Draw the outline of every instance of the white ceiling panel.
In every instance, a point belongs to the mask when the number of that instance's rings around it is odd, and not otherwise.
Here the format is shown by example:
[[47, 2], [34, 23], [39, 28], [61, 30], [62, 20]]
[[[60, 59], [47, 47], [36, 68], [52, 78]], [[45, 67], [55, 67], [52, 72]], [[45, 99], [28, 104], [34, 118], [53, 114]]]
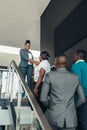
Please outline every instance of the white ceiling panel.
[[47, 6], [50, 1], [51, 0], [0, 0], [0, 45], [4, 45], [9, 46], [18, 47], [20, 48], [24, 46], [24, 43], [26, 39], [30, 39], [31, 41], [31, 49], [34, 50], [39, 50], [40, 48], [40, 17], [44, 10]]

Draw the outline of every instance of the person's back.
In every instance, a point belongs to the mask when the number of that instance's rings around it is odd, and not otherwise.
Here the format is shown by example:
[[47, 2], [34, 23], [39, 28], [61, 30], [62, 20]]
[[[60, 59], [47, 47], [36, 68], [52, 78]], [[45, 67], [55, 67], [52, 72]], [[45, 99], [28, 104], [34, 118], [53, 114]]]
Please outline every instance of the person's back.
[[84, 61], [80, 61], [78, 62], [74, 64], [73, 64], [72, 68], [72, 72], [78, 75], [79, 78], [83, 88], [85, 95], [86, 97], [87, 95], [87, 63]]
[[[78, 83], [79, 85], [79, 81], [77, 76], [71, 73], [64, 68], [59, 68], [61, 69], [57, 69], [55, 72], [51, 72], [48, 74], [49, 76], [51, 88], [50, 86], [50, 96], [52, 100], [50, 101], [51, 105], [52, 103], [56, 105], [57, 105], [57, 102], [61, 102], [61, 100], [64, 102], [66, 102], [66, 104], [72, 100], [75, 101], [73, 100], [75, 91], [77, 88]], [[55, 91], [56, 93], [57, 96], [55, 98]], [[63, 105], [65, 105], [64, 103]], [[56, 100], [57, 99], [59, 100]]]
[[77, 74], [79, 78], [85, 94], [86, 99], [86, 103], [83, 105], [78, 109], [77, 108], [78, 116], [78, 129], [81, 130], [87, 130], [87, 63], [85, 62], [86, 56], [86, 51], [82, 49], [81, 49], [77, 50], [77, 51], [74, 55], [74, 64], [73, 64], [71, 69], [73, 73]]
[[78, 75], [79, 78], [83, 88], [85, 95], [86, 97], [87, 95], [87, 63], [85, 61], [81, 60], [80, 59], [78, 63], [77, 61], [74, 65], [73, 63], [72, 70], [72, 72]]
[[79, 81], [77, 76], [72, 74], [66, 70], [64, 69], [60, 69], [54, 72], [49, 73], [48, 76], [49, 74], [50, 84], [50, 96], [49, 94], [51, 101], [50, 99], [49, 108], [46, 113], [48, 117], [48, 113], [52, 116], [52, 121], [50, 117], [49, 121], [50, 119], [53, 123], [53, 120], [57, 126], [62, 127], [64, 126], [64, 120], [68, 128], [69, 127], [76, 127], [77, 125], [77, 119], [75, 106], [74, 99], [74, 95], [77, 88], [79, 84], [79, 82], [77, 81]]
[[[80, 101], [84, 102], [85, 101], [84, 94], [82, 88], [79, 83], [78, 77], [74, 74], [73, 74], [66, 70], [65, 65], [67, 61], [65, 56], [61, 55], [58, 60], [58, 63], [57, 70], [53, 72], [48, 73], [43, 85], [41, 94], [41, 98], [40, 98], [42, 102], [47, 102], [48, 99], [47, 96], [49, 93], [50, 101], [48, 104], [48, 107], [46, 113], [46, 115], [50, 123], [54, 126], [59, 127], [57, 128], [62, 128], [61, 130], [64, 128], [72, 128], [72, 130], [74, 130], [73, 127], [74, 129], [77, 125], [77, 118], [75, 104], [74, 99], [74, 95], [76, 91], [80, 95], [81, 101], [80, 99], [77, 103], [78, 106], [81, 102]], [[61, 58], [62, 56], [62, 60], [60, 60]], [[61, 63], [62, 61], [62, 65]], [[56, 130], [55, 128], [54, 130]]]

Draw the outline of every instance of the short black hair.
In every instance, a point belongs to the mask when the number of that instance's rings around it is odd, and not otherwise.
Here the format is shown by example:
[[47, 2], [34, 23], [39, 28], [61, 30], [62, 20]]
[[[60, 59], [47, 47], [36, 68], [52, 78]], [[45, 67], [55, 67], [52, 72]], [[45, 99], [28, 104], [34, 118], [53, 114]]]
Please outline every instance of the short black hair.
[[66, 57], [67, 58], [66, 54], [62, 53], [61, 53], [56, 56], [58, 57]]
[[78, 49], [76, 53], [80, 58], [85, 60], [86, 58], [87, 52], [86, 51], [82, 49]]
[[55, 61], [56, 65], [59, 65], [63, 67], [66, 67], [68, 63], [68, 59], [66, 55], [67, 54], [62, 53], [60, 54], [56, 57], [55, 56]]
[[31, 46], [31, 44], [30, 40], [26, 40], [25, 42], [25, 46], [26, 44], [30, 44]]
[[66, 61], [68, 61], [68, 58], [66, 54], [62, 53], [60, 54], [56, 57], [55, 58], [55, 59], [61, 57], [65, 57]]
[[40, 55], [43, 60], [48, 60], [50, 56], [48, 52], [46, 51], [41, 51]]

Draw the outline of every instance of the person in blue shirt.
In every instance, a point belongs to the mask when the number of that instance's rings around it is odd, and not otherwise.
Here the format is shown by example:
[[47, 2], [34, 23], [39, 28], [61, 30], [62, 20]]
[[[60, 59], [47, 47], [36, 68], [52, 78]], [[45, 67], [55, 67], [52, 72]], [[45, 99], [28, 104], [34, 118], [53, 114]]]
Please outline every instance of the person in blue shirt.
[[28, 77], [27, 78], [27, 82], [31, 90], [32, 90], [32, 78], [33, 68], [33, 64], [31, 60], [33, 60], [33, 55], [30, 50], [29, 50], [31, 45], [30, 40], [26, 40], [25, 45], [23, 49], [20, 49], [20, 60], [19, 67], [24, 78]]
[[87, 70], [86, 55], [86, 51], [82, 49], [78, 49], [76, 53], [74, 55], [74, 59], [73, 57], [74, 61], [74, 64], [73, 64], [71, 69], [73, 73], [77, 74], [80, 80], [81, 84], [83, 88], [86, 99], [86, 103], [81, 107], [79, 108], [77, 112], [78, 112], [78, 122], [79, 120], [78, 124], [78, 128], [79, 126], [78, 130], [87, 130]]

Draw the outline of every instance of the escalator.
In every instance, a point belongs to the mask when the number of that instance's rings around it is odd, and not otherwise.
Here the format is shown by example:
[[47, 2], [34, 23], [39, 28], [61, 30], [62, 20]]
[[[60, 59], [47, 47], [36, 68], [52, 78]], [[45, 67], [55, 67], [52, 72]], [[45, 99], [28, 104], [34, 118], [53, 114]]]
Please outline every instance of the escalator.
[[[6, 70], [2, 71], [2, 75], [0, 81], [1, 79], [1, 87], [0, 92], [1, 90], [0, 97], [0, 130], [52, 130], [52, 129], [49, 124], [46, 118], [42, 112], [36, 100], [28, 86], [20, 72], [20, 71], [15, 62], [16, 61], [12, 61], [10, 65]], [[26, 95], [26, 97], [24, 98], [22, 98], [23, 90], [24, 88]]]
[[4, 130], [8, 128], [10, 129], [8, 130], [15, 130], [16, 126], [15, 121], [16, 123], [16, 117], [13, 105], [12, 104], [8, 99], [0, 99], [0, 130]]

